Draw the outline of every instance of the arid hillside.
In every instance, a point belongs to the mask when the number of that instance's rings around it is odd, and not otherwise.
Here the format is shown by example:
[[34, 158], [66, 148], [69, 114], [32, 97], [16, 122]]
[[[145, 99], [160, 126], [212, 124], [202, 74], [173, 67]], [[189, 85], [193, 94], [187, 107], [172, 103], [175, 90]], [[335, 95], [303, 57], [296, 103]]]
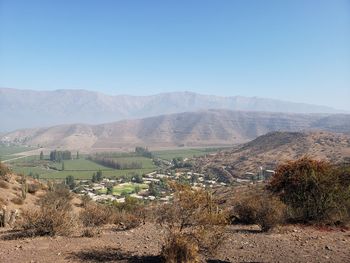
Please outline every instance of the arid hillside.
[[256, 173], [260, 167], [267, 169], [275, 169], [276, 165], [288, 160], [296, 159], [306, 155], [316, 159], [328, 160], [334, 163], [350, 162], [350, 136], [342, 133], [318, 132], [310, 132], [306, 133], [296, 132], [272, 132], [259, 137], [252, 141], [237, 147], [232, 150], [222, 151], [216, 154], [210, 155], [203, 157], [197, 158], [195, 162], [198, 170], [205, 171], [211, 171], [222, 174], [230, 180], [235, 177], [243, 177], [246, 172]]
[[191, 112], [167, 115], [135, 120], [126, 120], [108, 124], [94, 125], [79, 124], [63, 125], [46, 128], [19, 130], [3, 135], [1, 140], [32, 145], [41, 145], [45, 147], [59, 147], [71, 149], [78, 149], [87, 151], [110, 150], [126, 150], [131, 149], [138, 145], [147, 146], [153, 149], [165, 147], [183, 147], [233, 145], [246, 142], [272, 131], [284, 131], [293, 132], [307, 130], [323, 130], [339, 132], [350, 132], [350, 115], [337, 114], [333, 115], [311, 114], [299, 114], [233, 111], [223, 110], [210, 110], [206, 111]]

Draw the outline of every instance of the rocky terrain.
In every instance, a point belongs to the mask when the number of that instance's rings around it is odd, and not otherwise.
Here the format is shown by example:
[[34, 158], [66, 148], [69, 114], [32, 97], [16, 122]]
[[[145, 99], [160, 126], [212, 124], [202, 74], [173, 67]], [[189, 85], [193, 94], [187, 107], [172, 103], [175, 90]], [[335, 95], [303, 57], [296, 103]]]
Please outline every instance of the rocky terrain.
[[322, 130], [340, 132], [350, 132], [350, 115], [338, 114], [334, 115], [324, 114], [302, 114], [280, 113], [252, 112], [221, 110], [204, 111], [173, 114], [134, 120], [128, 120], [105, 124], [97, 125], [78, 124], [62, 125], [45, 128], [19, 130], [3, 135], [1, 141], [54, 148], [59, 147], [67, 149], [78, 149], [88, 151], [130, 150], [136, 146], [147, 146], [152, 149], [162, 148], [210, 146], [234, 145], [252, 140], [271, 131], [287, 131], [292, 132], [308, 130]]
[[253, 97], [243, 97], [239, 96], [231, 97], [224, 97], [198, 94], [189, 92], [182, 92], [166, 93], [149, 96], [132, 96], [124, 95], [112, 96], [96, 92], [81, 90], [67, 90], [45, 91], [23, 90], [4, 88], [0, 88], [0, 117], [2, 124], [0, 131], [9, 131], [21, 128], [27, 128], [40, 127], [71, 123], [88, 123], [93, 124], [117, 121], [122, 119], [141, 118], [155, 116], [162, 114], [167, 114], [212, 109], [220, 109], [254, 111], [283, 112], [308, 113], [340, 113], [341, 111], [328, 107]]
[[[119, 262], [161, 262], [159, 256], [164, 232], [159, 226], [148, 223], [135, 229], [126, 231], [116, 231], [111, 227], [106, 227], [100, 236], [91, 238], [83, 237], [47, 237], [29, 238], [18, 240], [3, 240], [9, 233], [0, 230], [0, 262], [19, 263], [38, 262]], [[237, 225], [228, 227], [223, 243], [216, 252], [216, 256], [210, 257], [207, 262], [326, 262], [340, 263], [348, 262], [350, 255], [350, 231], [346, 229], [333, 229], [309, 227], [293, 225], [282, 227], [270, 233], [262, 233], [254, 226]]]
[[197, 158], [195, 161], [197, 169], [202, 172], [212, 171], [220, 174], [230, 180], [236, 177], [243, 177], [248, 172], [257, 173], [260, 167], [267, 169], [275, 169], [277, 165], [286, 161], [296, 159], [306, 155], [312, 158], [322, 160], [327, 160], [333, 163], [342, 163], [350, 161], [350, 136], [346, 134], [325, 132], [309, 132], [305, 133], [297, 132], [272, 132], [265, 135], [261, 136], [250, 142], [236, 147], [232, 150], [221, 151], [219, 153]]

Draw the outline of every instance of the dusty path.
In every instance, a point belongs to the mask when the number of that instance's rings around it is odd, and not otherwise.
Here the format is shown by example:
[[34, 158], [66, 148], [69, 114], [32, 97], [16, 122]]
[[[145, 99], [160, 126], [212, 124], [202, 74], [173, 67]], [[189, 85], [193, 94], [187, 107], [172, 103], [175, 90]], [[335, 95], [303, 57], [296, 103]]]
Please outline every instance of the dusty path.
[[[0, 262], [18, 263], [25, 262], [53, 262], [57, 263], [64, 262], [160, 262], [159, 253], [161, 246], [161, 238], [165, 234], [159, 227], [152, 224], [147, 224], [133, 230], [117, 232], [110, 228], [104, 230], [100, 237], [87, 238], [83, 237], [57, 237], [53, 238], [45, 237], [15, 240], [0, 240]], [[256, 227], [246, 226], [233, 226], [228, 228], [226, 237], [215, 258], [217, 260], [208, 262], [307, 262], [335, 262], [343, 263], [350, 262], [350, 231], [346, 230], [328, 231], [307, 227], [289, 226], [272, 233], [259, 233]], [[5, 232], [0, 237], [4, 238]]]

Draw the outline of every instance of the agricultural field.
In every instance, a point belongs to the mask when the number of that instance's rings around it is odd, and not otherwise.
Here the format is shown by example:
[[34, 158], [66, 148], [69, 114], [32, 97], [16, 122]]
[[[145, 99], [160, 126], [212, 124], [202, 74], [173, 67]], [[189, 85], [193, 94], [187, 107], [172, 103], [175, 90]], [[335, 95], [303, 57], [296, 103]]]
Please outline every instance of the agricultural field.
[[35, 147], [16, 146], [10, 146], [0, 145], [0, 160], [6, 160], [11, 159], [16, 157], [15, 154], [24, 152], [36, 149]]
[[124, 162], [142, 162], [142, 168], [136, 169], [128, 169], [120, 170], [111, 168], [96, 163], [83, 157], [79, 159], [67, 160], [60, 162], [52, 162], [48, 160], [48, 156], [45, 156], [45, 160], [40, 160], [39, 156], [31, 156], [9, 162], [10, 167], [14, 172], [29, 175], [38, 175], [40, 179], [49, 180], [60, 180], [64, 179], [71, 174], [76, 179], [91, 179], [94, 173], [95, 173], [101, 169], [103, 176], [109, 178], [130, 177], [136, 174], [141, 174], [150, 173], [158, 168], [153, 163], [151, 159], [132, 155], [129, 157], [123, 153], [122, 157], [114, 157], [117, 161]]
[[224, 148], [187, 148], [189, 149], [170, 150], [156, 151], [152, 152], [155, 156], [161, 159], [167, 160], [169, 161], [173, 159], [178, 157], [187, 158], [197, 157], [216, 152]]

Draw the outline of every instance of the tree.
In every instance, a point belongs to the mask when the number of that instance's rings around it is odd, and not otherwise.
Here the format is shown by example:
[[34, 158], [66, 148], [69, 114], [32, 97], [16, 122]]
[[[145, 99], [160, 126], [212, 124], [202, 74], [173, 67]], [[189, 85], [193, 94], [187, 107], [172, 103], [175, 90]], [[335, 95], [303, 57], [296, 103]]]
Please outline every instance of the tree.
[[143, 183], [143, 179], [142, 175], [138, 174], [136, 174], [134, 178], [134, 181], [137, 183]]
[[136, 185], [138, 186], [135, 186], [134, 191], [137, 195], [141, 190], [140, 186]]
[[106, 194], [109, 195], [113, 195], [113, 186], [114, 185], [110, 184], [107, 186], [107, 190]]
[[74, 189], [76, 185], [75, 180], [75, 178], [71, 175], [70, 175], [66, 177], [65, 182], [67, 186], [71, 189]]
[[93, 173], [92, 180], [93, 183], [101, 182], [103, 179], [102, 171], [100, 170], [95, 173]]
[[148, 190], [150, 195], [155, 196], [155, 197], [159, 196], [159, 191], [155, 183], [153, 182], [151, 182], [149, 186], [149, 189]]
[[40, 160], [44, 160], [44, 154], [42, 150], [40, 153]]

